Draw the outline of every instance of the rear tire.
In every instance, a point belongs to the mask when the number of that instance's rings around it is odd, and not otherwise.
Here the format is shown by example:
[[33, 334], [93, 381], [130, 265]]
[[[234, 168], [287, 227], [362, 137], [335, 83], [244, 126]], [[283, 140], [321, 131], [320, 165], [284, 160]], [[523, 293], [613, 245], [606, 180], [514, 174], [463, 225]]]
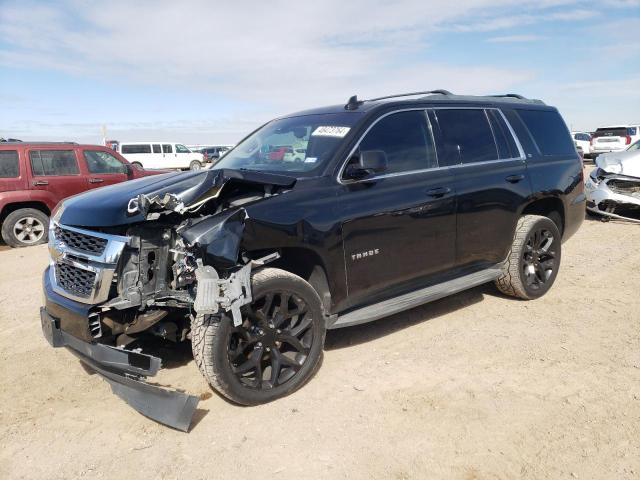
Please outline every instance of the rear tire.
[[2, 237], [6, 244], [14, 248], [23, 247], [41, 244], [47, 242], [48, 238], [49, 217], [41, 211], [33, 208], [25, 208], [16, 210], [8, 215], [3, 222], [1, 230]]
[[559, 269], [561, 258], [561, 235], [555, 222], [547, 217], [535, 215], [524, 215], [518, 221], [514, 238], [510, 252], [502, 265], [502, 274], [495, 282], [498, 289], [504, 294], [528, 300], [539, 298], [545, 294], [553, 285]]
[[199, 316], [192, 318], [191, 329], [193, 355], [199, 369], [210, 385], [218, 392], [234, 402], [244, 405], [255, 405], [265, 403], [290, 394], [309, 380], [319, 366], [324, 344], [326, 329], [320, 299], [311, 285], [301, 278], [283, 270], [265, 267], [252, 275], [252, 304], [242, 307], [243, 324], [235, 328], [231, 316], [226, 314]]

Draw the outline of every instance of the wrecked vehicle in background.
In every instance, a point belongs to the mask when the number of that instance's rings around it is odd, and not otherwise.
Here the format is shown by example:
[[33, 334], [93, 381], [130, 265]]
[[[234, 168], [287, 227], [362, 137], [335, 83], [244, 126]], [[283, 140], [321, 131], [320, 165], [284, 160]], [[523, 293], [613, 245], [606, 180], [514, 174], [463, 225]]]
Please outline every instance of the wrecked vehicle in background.
[[611, 218], [617, 218], [640, 223], [640, 141], [633, 144], [626, 150], [622, 152], [614, 152], [601, 155], [595, 160], [596, 166], [587, 179], [585, 185], [585, 192], [587, 196], [587, 209], [590, 213], [603, 216], [603, 220]]
[[460, 96], [438, 90], [361, 101], [352, 96], [346, 104], [316, 109], [273, 120], [249, 135], [209, 170], [165, 174], [100, 189], [65, 200], [52, 215], [49, 240], [50, 262], [43, 279], [45, 306], [40, 310], [43, 334], [54, 347], [66, 347], [109, 382], [114, 392], [143, 414], [178, 429], [187, 430], [199, 398], [145, 382], [161, 368], [161, 359], [147, 353], [151, 337], [168, 343], [190, 341], [196, 365], [213, 389], [238, 404], [257, 405], [285, 396], [306, 383], [320, 365], [326, 331], [376, 320], [490, 281], [504, 293], [524, 299], [540, 298], [552, 287], [560, 267], [562, 242], [575, 233], [584, 219], [585, 202], [582, 163], [559, 111], [539, 101], [512, 94], [493, 97]]

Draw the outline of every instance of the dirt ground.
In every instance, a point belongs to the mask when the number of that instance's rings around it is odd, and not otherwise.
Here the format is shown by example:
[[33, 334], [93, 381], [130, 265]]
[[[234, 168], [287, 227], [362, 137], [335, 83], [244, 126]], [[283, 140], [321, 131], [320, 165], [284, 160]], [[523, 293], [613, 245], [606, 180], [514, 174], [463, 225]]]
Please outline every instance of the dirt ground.
[[311, 382], [292, 396], [263, 406], [250, 408], [234, 406], [212, 393], [198, 372], [187, 348], [164, 357], [169, 367], [158, 376], [158, 383], [184, 389], [203, 397], [191, 432], [185, 435], [144, 418], [111, 393], [108, 385], [96, 375], [90, 375], [68, 351], [50, 348], [42, 336], [39, 323], [40, 279], [47, 257], [46, 246], [0, 251], [0, 479], [144, 478], [174, 479], [255, 478], [514, 479], [615, 479], [640, 478], [640, 229], [637, 225], [587, 220], [577, 235], [564, 245], [562, 268], [554, 288], [544, 298], [528, 303], [500, 296], [490, 284], [374, 323], [328, 333], [323, 365]]

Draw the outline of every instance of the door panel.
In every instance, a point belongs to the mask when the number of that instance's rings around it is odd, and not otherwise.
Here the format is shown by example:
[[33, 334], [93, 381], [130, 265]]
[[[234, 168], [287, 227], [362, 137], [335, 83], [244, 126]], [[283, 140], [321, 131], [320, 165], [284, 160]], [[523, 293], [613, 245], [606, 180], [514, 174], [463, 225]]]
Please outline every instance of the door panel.
[[162, 162], [162, 166], [160, 166], [155, 168], [178, 168], [176, 160], [176, 154], [174, 153], [173, 144], [162, 144], [163, 157]]
[[495, 264], [503, 261], [509, 252], [518, 216], [518, 210], [530, 194], [530, 185], [524, 160], [517, 159], [484, 164], [467, 164], [453, 169], [455, 177], [455, 185], [458, 197], [457, 216], [457, 265], [462, 266], [483, 263]]
[[[374, 182], [346, 185], [339, 198], [344, 221], [342, 229], [349, 297], [353, 304], [377, 296], [389, 288], [450, 269], [455, 262], [455, 238], [456, 230], [455, 207], [456, 201], [453, 189], [453, 177], [447, 167], [425, 172], [382, 178]], [[437, 192], [437, 189], [451, 188], [450, 193]], [[427, 193], [436, 190], [433, 194]]]
[[394, 290], [416, 288], [430, 276], [451, 268], [455, 261], [455, 210], [456, 200], [452, 174], [448, 168], [439, 168], [433, 138], [424, 109], [390, 113], [380, 118], [368, 131], [359, 144], [356, 156], [349, 161], [349, 166], [356, 166], [361, 152], [372, 151], [386, 159], [387, 165], [383, 171], [358, 181], [345, 179], [338, 197], [342, 226], [343, 244], [346, 267], [348, 302], [351, 306], [370, 303]]
[[493, 109], [469, 108], [447, 109], [433, 109], [430, 115], [433, 120], [439, 154], [453, 170], [457, 200], [456, 266], [461, 268], [499, 263], [505, 259], [512, 242], [519, 208], [531, 193], [530, 183], [522, 150], [515, 140], [508, 125], [498, 110]]
[[87, 182], [89, 183], [91, 188], [98, 188], [104, 186], [122, 182], [128, 180], [128, 175], [125, 165], [113, 155], [107, 152], [100, 150], [84, 150], [83, 155], [86, 168], [88, 172]]
[[85, 172], [80, 170], [77, 156], [75, 150], [67, 150], [44, 149], [40, 150], [29, 150], [29, 166], [31, 170], [32, 182], [32, 188], [35, 190], [43, 190], [51, 193], [57, 202], [65, 198], [87, 190], [89, 189]]

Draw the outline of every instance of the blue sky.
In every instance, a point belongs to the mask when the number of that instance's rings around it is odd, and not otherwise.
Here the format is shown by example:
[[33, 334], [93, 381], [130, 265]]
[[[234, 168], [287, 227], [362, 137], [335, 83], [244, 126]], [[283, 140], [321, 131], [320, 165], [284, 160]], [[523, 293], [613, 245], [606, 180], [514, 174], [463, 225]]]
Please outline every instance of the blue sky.
[[352, 93], [364, 98], [398, 92], [445, 88], [456, 93], [477, 94], [516, 92], [557, 106], [573, 129], [592, 129], [605, 124], [640, 122], [640, 0], [586, 2], [566, 0], [475, 0], [464, 2], [432, 0], [371, 1], [367, 0], [308, 2], [235, 2], [233, 6], [205, 1], [124, 1], [96, 2], [75, 0], [39, 2], [0, 0], [0, 137], [101, 142], [101, 125], [106, 125], [108, 137], [123, 140], [165, 139], [187, 143], [233, 143], [267, 119], [309, 107], [344, 102]]

